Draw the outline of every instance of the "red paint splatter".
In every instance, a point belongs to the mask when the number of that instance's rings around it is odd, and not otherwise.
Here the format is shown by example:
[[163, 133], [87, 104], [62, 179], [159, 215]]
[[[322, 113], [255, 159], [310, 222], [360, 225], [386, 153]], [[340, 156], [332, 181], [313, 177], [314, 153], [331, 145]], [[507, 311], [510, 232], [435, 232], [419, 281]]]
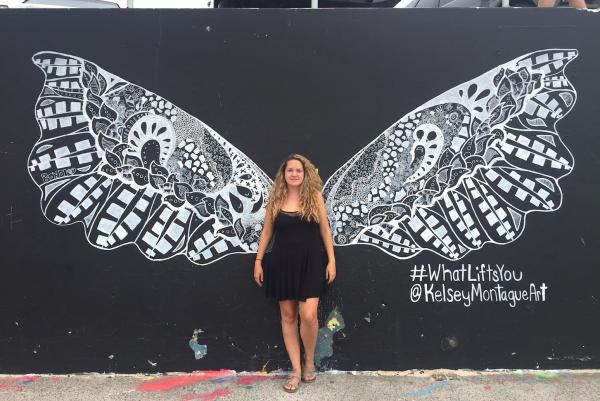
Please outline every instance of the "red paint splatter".
[[491, 386], [489, 385], [484, 385], [484, 389], [489, 391], [490, 389], [491, 391]]
[[23, 387], [39, 379], [41, 376], [31, 375], [27, 375], [25, 376], [21, 376], [13, 377], [0, 381], [0, 389], [13, 390], [16, 392], [23, 392]]
[[213, 401], [220, 397], [225, 397], [231, 394], [233, 392], [227, 388], [222, 388], [214, 391], [210, 393], [202, 394], [184, 394], [182, 397], [182, 401], [200, 400], [203, 401]]
[[169, 377], [153, 379], [139, 384], [137, 388], [140, 391], [164, 391], [190, 384], [219, 378], [235, 374], [235, 371], [229, 370], [220, 370], [218, 371], [196, 371], [184, 376], [169, 376]]
[[238, 385], [243, 385], [241, 386], [249, 385], [260, 382], [270, 379], [270, 377], [265, 375], [246, 375], [238, 377], [236, 381]]

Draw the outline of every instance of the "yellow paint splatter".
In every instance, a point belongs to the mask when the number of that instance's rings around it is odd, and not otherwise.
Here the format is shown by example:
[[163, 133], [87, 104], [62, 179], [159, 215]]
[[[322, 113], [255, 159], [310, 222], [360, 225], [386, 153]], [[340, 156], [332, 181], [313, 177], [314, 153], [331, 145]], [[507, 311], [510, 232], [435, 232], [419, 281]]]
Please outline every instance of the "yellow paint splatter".
[[327, 326], [329, 330], [334, 331], [340, 324], [336, 317], [332, 317], [327, 323]]

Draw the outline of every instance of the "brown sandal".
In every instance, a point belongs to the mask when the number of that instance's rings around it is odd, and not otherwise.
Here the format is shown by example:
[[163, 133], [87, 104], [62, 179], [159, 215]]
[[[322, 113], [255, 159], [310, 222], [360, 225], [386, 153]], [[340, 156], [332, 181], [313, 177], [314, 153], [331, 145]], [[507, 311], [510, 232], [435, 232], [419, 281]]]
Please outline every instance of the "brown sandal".
[[289, 393], [293, 393], [297, 392], [299, 387], [300, 381], [300, 377], [296, 375], [290, 375], [282, 386], [283, 390]]
[[302, 373], [302, 382], [307, 383], [312, 383], [316, 381], [316, 370], [315, 366], [309, 368], [305, 366], [303, 366]]

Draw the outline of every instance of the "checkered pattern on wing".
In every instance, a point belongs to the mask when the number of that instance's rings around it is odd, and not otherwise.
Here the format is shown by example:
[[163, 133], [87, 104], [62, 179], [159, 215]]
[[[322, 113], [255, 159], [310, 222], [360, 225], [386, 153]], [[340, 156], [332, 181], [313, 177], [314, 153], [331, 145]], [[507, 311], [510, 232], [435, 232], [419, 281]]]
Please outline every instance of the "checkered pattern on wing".
[[[86, 176], [96, 169], [100, 161], [96, 146], [95, 137], [89, 132], [87, 119], [83, 109], [83, 89], [80, 83], [81, 61], [75, 58], [49, 52], [36, 54], [33, 58], [35, 64], [43, 71], [45, 78], [43, 88], [35, 105], [35, 117], [40, 128], [41, 135], [31, 152], [28, 161], [28, 170], [32, 178], [42, 191], [42, 202], [45, 207], [51, 197], [56, 195], [66, 185], [78, 177]], [[50, 208], [48, 219], [59, 224], [65, 224], [62, 218], [68, 216], [60, 212], [53, 216]]]
[[524, 227], [524, 214], [509, 205], [486, 185], [482, 182], [474, 178], [469, 178], [463, 181], [462, 188], [458, 189], [468, 196], [475, 214], [490, 240], [497, 243], [506, 243], [511, 242], [519, 236]]
[[556, 179], [538, 173], [533, 171], [516, 168], [507, 164], [503, 166], [498, 162], [494, 168], [482, 171], [477, 175], [480, 180], [488, 183], [491, 188], [507, 202], [519, 210], [524, 212], [536, 210], [541, 211], [552, 211], [558, 209], [562, 200], [561, 192]]
[[469, 198], [458, 190], [453, 190], [447, 192], [443, 198], [438, 203], [456, 235], [465, 246], [471, 249], [478, 249], [482, 247], [484, 243], [489, 241], [489, 237], [487, 236], [483, 227], [479, 221], [473, 209]]
[[372, 245], [381, 249], [385, 252], [394, 256], [402, 258], [406, 258], [418, 253], [421, 249], [403, 227], [399, 227], [396, 225], [377, 225], [371, 227], [363, 232], [358, 240], [358, 243]]
[[106, 200], [113, 184], [112, 180], [104, 176], [95, 173], [91, 173], [87, 175], [78, 177], [61, 187], [59, 192], [43, 203], [43, 209], [47, 218], [55, 224], [64, 225], [70, 224], [81, 221], [86, 223], [86, 228], [89, 228], [90, 218], [90, 214], [94, 214], [99, 206]]
[[162, 203], [147, 221], [142, 231], [136, 241], [137, 246], [144, 254], [148, 258], [154, 260], [166, 259], [185, 250], [190, 227], [193, 218], [193, 214], [188, 208], [175, 208], [168, 203]]
[[207, 264], [217, 260], [231, 253], [239, 252], [243, 252], [242, 248], [235, 245], [225, 237], [220, 235], [215, 235], [215, 226], [218, 221], [212, 217], [198, 226], [190, 235], [187, 246], [187, 257], [193, 262], [199, 264]]
[[[408, 258], [423, 250], [430, 250], [453, 261], [489, 242], [505, 244], [516, 240], [524, 230], [526, 215], [534, 211], [554, 211], [560, 207], [563, 198], [558, 180], [573, 171], [574, 159], [556, 131], [557, 123], [575, 106], [576, 92], [564, 73], [565, 67], [578, 55], [576, 50], [542, 50], [524, 56], [500, 66], [433, 99], [402, 118], [355, 155], [328, 180], [324, 191], [336, 245], [371, 244], [398, 258]], [[460, 127], [453, 130], [446, 127], [459, 122]], [[435, 142], [441, 131], [444, 142]], [[427, 158], [434, 159], [434, 167]], [[425, 149], [433, 149], [428, 155]]]
[[467, 249], [463, 246], [458, 238], [454, 233], [449, 223], [442, 214], [431, 209], [419, 208], [413, 216], [402, 222], [403, 225], [421, 249], [431, 249], [450, 259], [456, 259], [463, 255]]
[[85, 175], [94, 170], [100, 161], [95, 144], [95, 138], [86, 131], [71, 134], [65, 137], [57, 137], [36, 143], [29, 158], [28, 167], [30, 174], [36, 183], [41, 187], [62, 179], [66, 177], [74, 178], [78, 176]]
[[256, 251], [271, 179], [243, 153], [205, 124], [189, 115], [158, 95], [118, 77], [81, 58], [54, 52], [40, 52], [33, 56], [34, 64], [43, 71], [45, 79], [43, 89], [35, 106], [35, 117], [40, 127], [41, 137], [32, 150], [28, 163], [29, 174], [42, 191], [41, 207], [50, 222], [61, 225], [83, 222], [89, 242], [96, 247], [110, 249], [127, 244], [135, 244], [147, 259], [160, 260], [184, 254], [194, 263], [205, 264], [231, 253]]
[[134, 242], [138, 237], [155, 206], [155, 202], [160, 201], [160, 196], [148, 188], [135, 189], [125, 184], [116, 184], [109, 197], [96, 214], [94, 221], [88, 233], [88, 240], [93, 244], [99, 247], [111, 249], [125, 244]]
[[45, 74], [44, 87], [35, 107], [35, 114], [40, 127], [43, 140], [72, 133], [87, 127], [88, 121], [83, 111], [83, 90], [80, 79], [82, 66], [81, 60], [73, 57], [51, 52], [34, 54], [33, 61]]

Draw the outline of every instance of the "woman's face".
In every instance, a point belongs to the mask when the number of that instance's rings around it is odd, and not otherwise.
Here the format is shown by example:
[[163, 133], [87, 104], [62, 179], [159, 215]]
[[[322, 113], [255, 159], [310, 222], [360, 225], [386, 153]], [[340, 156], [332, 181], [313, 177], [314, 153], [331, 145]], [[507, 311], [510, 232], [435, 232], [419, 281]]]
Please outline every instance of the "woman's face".
[[298, 187], [302, 184], [304, 177], [304, 169], [302, 164], [299, 160], [292, 159], [287, 162], [285, 167], [284, 176], [287, 186], [292, 187]]

